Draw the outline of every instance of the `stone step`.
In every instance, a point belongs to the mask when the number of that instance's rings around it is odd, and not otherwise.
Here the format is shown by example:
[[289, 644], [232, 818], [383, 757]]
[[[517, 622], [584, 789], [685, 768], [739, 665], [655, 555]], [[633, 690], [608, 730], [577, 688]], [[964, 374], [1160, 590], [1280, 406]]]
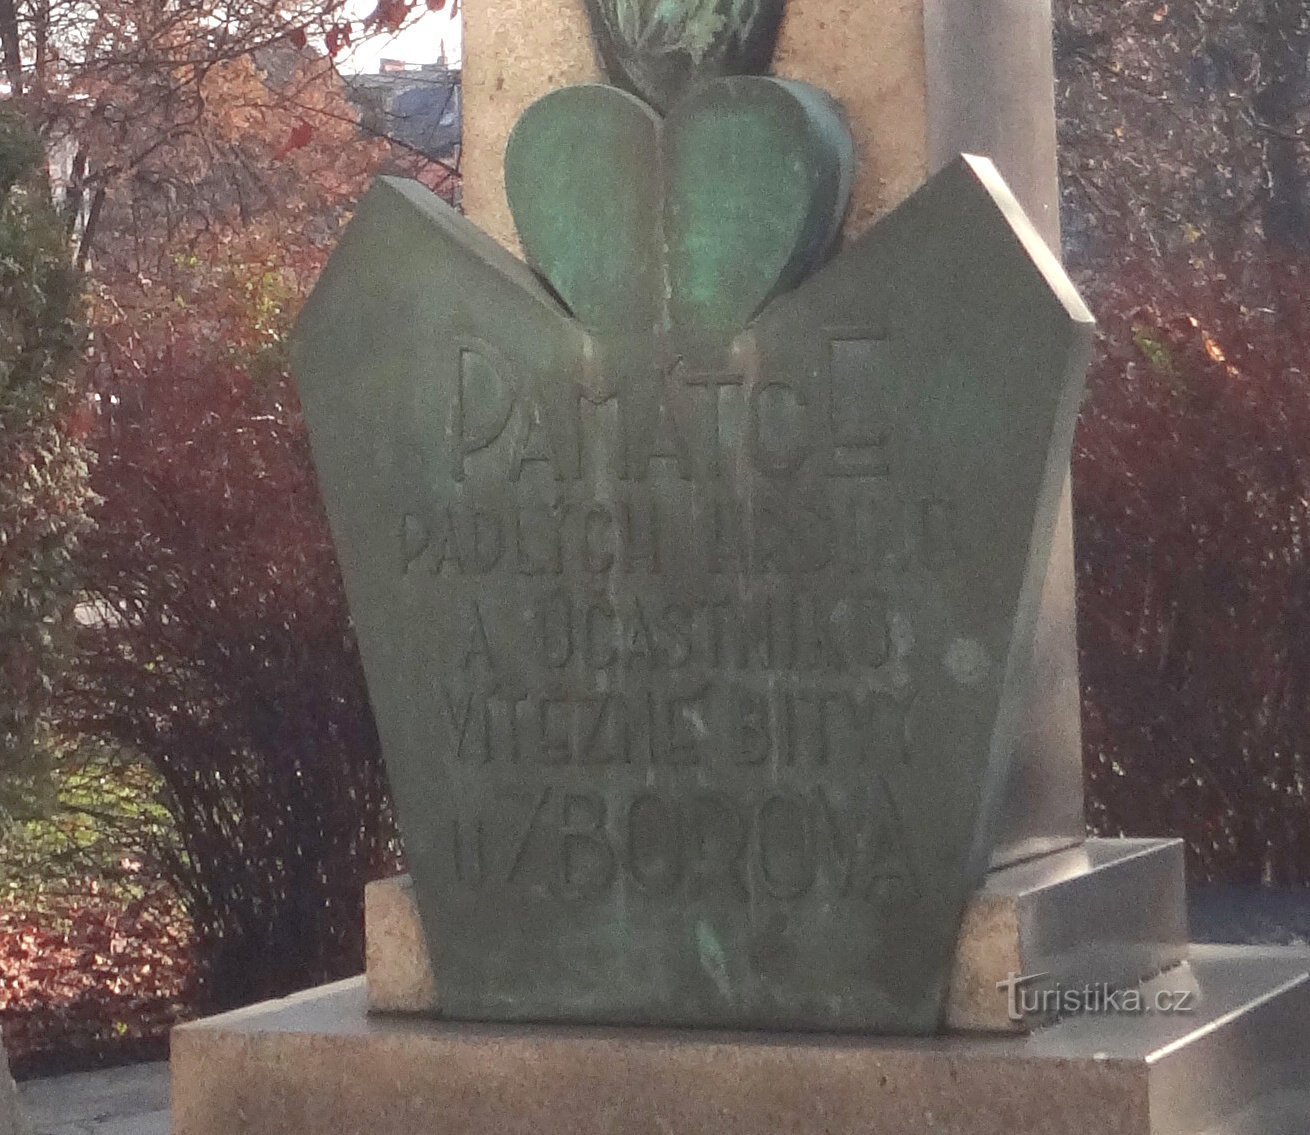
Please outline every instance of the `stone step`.
[[1046, 974], [1050, 980], [1067, 986], [1089, 981], [1126, 987], [1177, 965], [1187, 957], [1187, 918], [1183, 843], [1175, 839], [1089, 839], [1078, 845], [990, 872], [967, 908], [958, 943], [948, 1006], [949, 1027], [959, 1030], [1026, 1031], [1033, 1021], [1012, 1021], [998, 984], [1012, 975]]
[[1189, 1012], [1086, 1013], [1024, 1035], [953, 1035], [912, 1038], [477, 1024], [368, 1013], [362, 978], [180, 1027], [173, 1035], [174, 1135], [277, 1135], [308, 1130], [318, 1135], [541, 1135], [563, 1130], [572, 1135], [821, 1135], [1208, 1135], [1273, 1135], [1251, 1123], [1305, 1112], [1298, 1096], [1310, 1050], [1310, 952], [1295, 949], [1195, 946], [1189, 961], [1140, 987], [1148, 1005], [1163, 993], [1194, 996]]
[[[1033, 1034], [1028, 1040], [1039, 1049], [1081, 1060], [1125, 1062], [1144, 1070], [1148, 1090], [1150, 1135], [1206, 1135], [1249, 1108], [1273, 1106], [1267, 1102], [1301, 1086], [1310, 1052], [1310, 951], [1297, 948], [1219, 946], [1192, 946], [1190, 961], [1141, 985], [1140, 1001], [1149, 1011], [1135, 1015], [1113, 1013], [1078, 1015]], [[1187, 1011], [1150, 1012], [1162, 996], [1170, 1006], [1187, 997]], [[1310, 1121], [1299, 1130], [1310, 1132]]]

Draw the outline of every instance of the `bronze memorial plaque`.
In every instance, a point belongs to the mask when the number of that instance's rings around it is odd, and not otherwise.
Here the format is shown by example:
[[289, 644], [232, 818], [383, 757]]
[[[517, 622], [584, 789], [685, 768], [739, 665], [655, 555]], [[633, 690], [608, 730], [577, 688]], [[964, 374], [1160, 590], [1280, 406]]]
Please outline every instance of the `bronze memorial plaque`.
[[301, 319], [296, 367], [434, 967], [441, 1014], [452, 1018], [911, 1032], [937, 1030], [962, 909], [984, 870], [1032, 657], [1035, 620], [1090, 337], [1090, 316], [987, 160], [961, 157], [869, 233], [833, 255], [853, 163], [840, 109], [813, 87], [734, 73], [717, 73], [659, 101], [600, 84], [556, 91], [524, 114], [506, 155], [507, 183], [530, 269], [415, 183], [383, 179], [365, 199]]

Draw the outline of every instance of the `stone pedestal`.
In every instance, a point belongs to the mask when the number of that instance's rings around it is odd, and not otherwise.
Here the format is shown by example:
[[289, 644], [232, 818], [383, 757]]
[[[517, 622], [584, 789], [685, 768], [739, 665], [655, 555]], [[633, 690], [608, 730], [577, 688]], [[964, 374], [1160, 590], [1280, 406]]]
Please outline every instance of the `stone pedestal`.
[[1218, 1135], [1236, 1132], [1291, 1135], [1310, 1129], [1299, 1056], [1310, 1042], [1310, 956], [1301, 952], [1201, 947], [1187, 964], [1147, 984], [1144, 997], [1189, 995], [1189, 1011], [1076, 1017], [1026, 1036], [905, 1039], [593, 1028], [503, 1027], [369, 1016], [362, 978], [178, 1028], [173, 1035], [174, 1135], [551, 1135], [703, 1135], [907, 1135]]
[[[1188, 956], [1182, 843], [1176, 840], [1092, 840], [1075, 847], [992, 872], [968, 909], [961, 932], [948, 1008], [948, 1027], [957, 1030], [1000, 1032], [1023, 1031], [1046, 1022], [1010, 1020], [1006, 998], [998, 985], [1012, 975], [1048, 974], [1048, 982], [1070, 986], [1092, 981], [1128, 987], [1180, 964]], [[438, 1014], [440, 1002], [409, 878], [405, 876], [371, 883], [366, 890], [367, 993], [370, 1012]]]
[[1090, 840], [1076, 847], [993, 871], [967, 909], [957, 948], [947, 1018], [948, 1028], [964, 1031], [1021, 1031], [1047, 1023], [1042, 1018], [1011, 1022], [999, 984], [1011, 976], [1045, 974], [1047, 983], [1071, 987], [1091, 981], [1127, 988], [1181, 964], [1188, 956], [1183, 846], [1179, 840]]
[[[1058, 248], [1059, 235], [1050, 4], [1040, 0], [789, 0], [775, 58], [775, 74], [825, 88], [844, 106], [853, 128], [859, 166], [846, 235], [861, 233], [962, 151], [990, 156], [1047, 242]], [[467, 215], [508, 248], [518, 248], [501, 168], [506, 142], [517, 119], [530, 104], [556, 88], [602, 79], [581, 0], [471, 0], [464, 6], [463, 127], [464, 204]]]

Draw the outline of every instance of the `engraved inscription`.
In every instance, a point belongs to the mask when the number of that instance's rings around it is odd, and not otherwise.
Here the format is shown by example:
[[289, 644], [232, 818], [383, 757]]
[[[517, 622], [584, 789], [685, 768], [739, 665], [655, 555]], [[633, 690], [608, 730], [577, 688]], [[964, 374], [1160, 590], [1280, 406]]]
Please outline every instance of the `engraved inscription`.
[[683, 691], [603, 690], [511, 696], [439, 684], [436, 690], [438, 717], [442, 724], [441, 751], [456, 765], [564, 767], [627, 766], [635, 768], [791, 768], [808, 770], [865, 768], [877, 752], [908, 762], [914, 759], [909, 739], [908, 719], [913, 697], [890, 694], [779, 688], [757, 692], [708, 679]]
[[954, 504], [938, 490], [913, 496], [893, 473], [891, 342], [878, 328], [829, 328], [810, 374], [761, 376], [755, 361], [697, 368], [679, 356], [646, 372], [596, 377], [548, 405], [515, 367], [483, 344], [464, 345], [450, 421], [450, 488], [398, 516], [398, 547], [405, 584], [416, 603], [440, 600], [453, 615], [430, 685], [442, 727], [435, 754], [462, 786], [450, 811], [450, 869], [458, 883], [481, 890], [507, 889], [567, 903], [591, 903], [629, 892], [676, 901], [911, 903], [919, 889], [888, 772], [937, 758], [916, 750], [909, 721], [927, 669], [970, 691], [990, 675], [975, 640], [933, 622], [917, 625], [902, 608], [906, 588], [926, 573], [952, 573], [958, 558]]
[[608, 501], [564, 501], [548, 505], [520, 503], [499, 507], [454, 505], [404, 513], [398, 520], [400, 566], [405, 575], [455, 576], [608, 577], [616, 571], [629, 575], [659, 576], [692, 562], [709, 575], [816, 576], [835, 567], [855, 575], [872, 569], [903, 573], [917, 563], [932, 570], [950, 568], [956, 560], [953, 504], [937, 495], [910, 502], [894, 495], [859, 490], [858, 483], [842, 483], [833, 496], [761, 497], [745, 504], [692, 488], [680, 508], [645, 493]]
[[876, 781], [864, 800], [847, 801], [821, 784], [805, 790], [763, 790], [742, 798], [706, 788], [681, 792], [642, 790], [615, 799], [601, 792], [547, 788], [536, 794], [516, 789], [496, 790], [482, 813], [454, 821], [450, 846], [456, 880], [475, 889], [547, 889], [561, 899], [595, 901], [622, 887], [664, 896], [725, 896], [744, 902], [754, 890], [783, 902], [794, 902], [813, 894], [857, 902], [912, 900], [920, 887], [905, 852], [906, 843], [899, 816], [884, 786]]
[[780, 375], [759, 376], [731, 368], [699, 369], [678, 358], [657, 373], [618, 374], [592, 384], [579, 381], [548, 396], [487, 344], [465, 344], [459, 355], [459, 379], [450, 408], [449, 470], [456, 484], [481, 470], [512, 485], [535, 478], [572, 483], [597, 470], [623, 483], [647, 483], [669, 471], [682, 481], [726, 482], [746, 459], [752, 472], [769, 477], [822, 476], [886, 476], [891, 408], [891, 341], [874, 328], [828, 329], [821, 387]]

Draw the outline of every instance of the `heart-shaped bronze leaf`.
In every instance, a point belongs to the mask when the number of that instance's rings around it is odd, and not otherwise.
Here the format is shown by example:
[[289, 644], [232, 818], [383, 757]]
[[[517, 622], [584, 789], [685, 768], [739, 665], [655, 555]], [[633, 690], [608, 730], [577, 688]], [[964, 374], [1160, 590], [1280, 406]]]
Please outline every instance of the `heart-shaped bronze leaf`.
[[598, 330], [732, 331], [745, 327], [770, 299], [796, 285], [822, 259], [837, 232], [849, 196], [854, 152], [841, 112], [829, 95], [802, 84], [754, 76], [736, 76], [699, 84], [663, 122], [635, 98], [613, 88], [591, 85], [555, 91], [528, 109], [513, 132], [506, 153], [506, 185], [526, 255], [583, 324]]

